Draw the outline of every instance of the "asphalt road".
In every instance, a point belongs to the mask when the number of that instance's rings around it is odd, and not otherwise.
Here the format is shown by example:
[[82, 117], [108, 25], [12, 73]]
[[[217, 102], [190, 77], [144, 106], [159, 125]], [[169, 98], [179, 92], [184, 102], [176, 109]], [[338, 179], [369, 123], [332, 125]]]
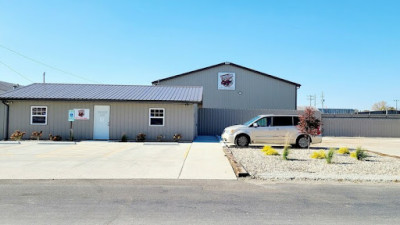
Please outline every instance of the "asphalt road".
[[192, 180], [0, 180], [0, 212], [1, 224], [159, 224], [311, 224], [400, 224], [400, 184], [383, 185], [379, 184], [308, 184], [290, 183], [278, 184], [249, 180], [230, 181]]

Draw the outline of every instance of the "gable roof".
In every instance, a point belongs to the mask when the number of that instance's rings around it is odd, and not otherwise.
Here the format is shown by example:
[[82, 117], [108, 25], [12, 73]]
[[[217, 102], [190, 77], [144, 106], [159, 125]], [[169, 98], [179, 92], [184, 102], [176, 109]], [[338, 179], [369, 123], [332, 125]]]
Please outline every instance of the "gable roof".
[[209, 69], [224, 65], [229, 65], [233, 66], [256, 73], [260, 75], [266, 76], [271, 78], [285, 82], [296, 86], [298, 87], [302, 86], [300, 84], [283, 79], [269, 74], [265, 73], [252, 69], [233, 63], [229, 62], [224, 62], [222, 63], [221, 63], [213, 65], [195, 70], [172, 76], [154, 81], [152, 83], [153, 85], [157, 85], [160, 82], [176, 78], [177, 77], [184, 76], [193, 73]]
[[203, 88], [196, 86], [152, 86], [130, 85], [116, 85], [82, 84], [69, 84], [47, 83], [34, 83], [0, 95], [0, 99], [7, 100], [76, 100], [80, 101], [87, 100], [129, 101], [158, 101], [181, 102], [187, 102], [200, 103], [202, 100]]
[[20, 85], [19, 84], [9, 83], [8, 82], [0, 81], [0, 94], [1, 94], [14, 89], [15, 88], [20, 87]]

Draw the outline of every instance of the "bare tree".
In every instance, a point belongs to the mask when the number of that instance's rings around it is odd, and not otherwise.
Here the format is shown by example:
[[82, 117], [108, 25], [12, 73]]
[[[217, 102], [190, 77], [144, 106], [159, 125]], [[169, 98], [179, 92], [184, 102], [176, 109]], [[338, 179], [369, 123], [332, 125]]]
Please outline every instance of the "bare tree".
[[388, 109], [390, 107], [386, 104], [388, 103], [384, 101], [379, 101], [381, 102], [374, 103], [372, 107], [372, 110], [377, 111], [384, 111]]

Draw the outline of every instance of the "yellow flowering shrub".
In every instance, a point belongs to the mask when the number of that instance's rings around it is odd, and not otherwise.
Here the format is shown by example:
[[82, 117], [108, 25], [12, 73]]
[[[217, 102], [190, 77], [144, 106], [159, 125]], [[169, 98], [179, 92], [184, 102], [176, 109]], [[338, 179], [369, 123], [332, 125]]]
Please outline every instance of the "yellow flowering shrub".
[[350, 154], [350, 152], [348, 148], [346, 147], [342, 147], [338, 149], [337, 152], [339, 154]]
[[279, 154], [275, 149], [270, 146], [264, 146], [262, 150], [260, 151], [264, 152], [265, 155], [279, 155]]
[[324, 150], [318, 150], [320, 151], [315, 151], [311, 154], [311, 158], [316, 159], [322, 159], [326, 158], [326, 154]]

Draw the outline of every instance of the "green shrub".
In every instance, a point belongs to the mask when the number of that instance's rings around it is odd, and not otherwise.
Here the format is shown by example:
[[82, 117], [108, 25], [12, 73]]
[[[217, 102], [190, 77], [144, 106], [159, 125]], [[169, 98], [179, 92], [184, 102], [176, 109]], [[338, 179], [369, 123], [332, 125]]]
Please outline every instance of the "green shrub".
[[356, 158], [356, 159], [361, 161], [368, 157], [368, 156], [364, 150], [363, 151], [361, 147], [358, 147], [354, 153], [353, 151], [350, 155], [350, 157]]
[[330, 148], [328, 153], [325, 158], [327, 163], [330, 164], [332, 163], [332, 160], [335, 152], [335, 148]]
[[260, 151], [264, 152], [265, 155], [279, 155], [279, 154], [275, 149], [270, 146], [266, 146], [268, 145], [264, 146], [262, 150]]
[[324, 150], [318, 150], [320, 151], [315, 151], [312, 153], [311, 158], [316, 159], [324, 159], [326, 158], [326, 154]]
[[284, 160], [288, 160], [288, 156], [290, 152], [290, 149], [289, 145], [285, 145], [282, 153], [282, 159]]
[[350, 152], [348, 148], [346, 147], [342, 147], [338, 149], [337, 152], [339, 154], [350, 154]]
[[121, 142], [127, 142], [128, 139], [126, 134], [124, 133], [121, 138]]

